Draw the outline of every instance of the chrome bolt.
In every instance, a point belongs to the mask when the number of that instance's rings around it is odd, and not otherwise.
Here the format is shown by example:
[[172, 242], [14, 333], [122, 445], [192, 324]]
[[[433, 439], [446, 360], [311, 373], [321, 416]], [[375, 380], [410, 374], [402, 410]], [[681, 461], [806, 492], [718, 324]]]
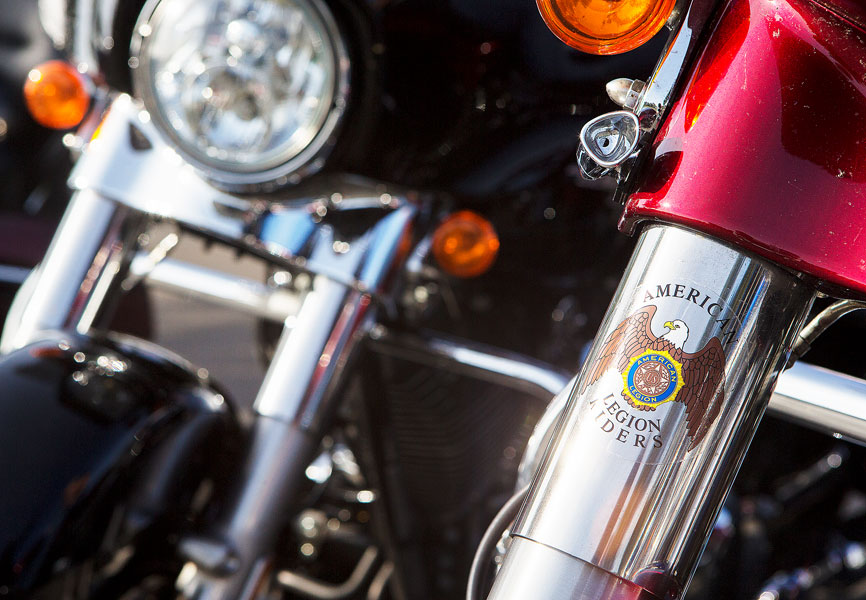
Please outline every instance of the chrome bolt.
[[613, 102], [622, 107], [629, 110], [635, 110], [641, 99], [646, 86], [643, 81], [626, 78], [618, 78], [607, 83], [606, 88], [607, 94]]

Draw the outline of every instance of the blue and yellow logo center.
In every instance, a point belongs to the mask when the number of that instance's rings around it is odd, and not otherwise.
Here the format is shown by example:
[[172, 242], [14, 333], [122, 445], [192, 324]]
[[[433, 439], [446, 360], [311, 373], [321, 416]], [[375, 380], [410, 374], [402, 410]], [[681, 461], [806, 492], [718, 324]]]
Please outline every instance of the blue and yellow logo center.
[[624, 386], [624, 394], [636, 404], [654, 407], [675, 399], [677, 394], [684, 384], [682, 373], [682, 365], [674, 359], [668, 352], [648, 350], [632, 359], [623, 374]]

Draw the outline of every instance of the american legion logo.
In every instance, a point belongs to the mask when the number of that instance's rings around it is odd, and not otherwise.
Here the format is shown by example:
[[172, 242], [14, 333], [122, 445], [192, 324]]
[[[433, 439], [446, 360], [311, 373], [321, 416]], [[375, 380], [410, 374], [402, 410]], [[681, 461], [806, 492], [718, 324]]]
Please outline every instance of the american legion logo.
[[640, 411], [655, 411], [657, 407], [668, 402], [680, 402], [685, 408], [687, 429], [692, 449], [703, 439], [707, 430], [717, 417], [724, 400], [723, 384], [725, 357], [719, 337], [714, 337], [699, 351], [692, 353], [684, 352], [683, 347], [689, 334], [688, 326], [681, 319], [664, 322], [667, 332], [657, 338], [652, 330], [651, 324], [657, 308], [651, 305], [637, 311], [618, 325], [605, 341], [599, 357], [590, 369], [581, 389], [581, 394], [613, 367], [622, 375], [623, 386], [621, 394], [626, 403]]

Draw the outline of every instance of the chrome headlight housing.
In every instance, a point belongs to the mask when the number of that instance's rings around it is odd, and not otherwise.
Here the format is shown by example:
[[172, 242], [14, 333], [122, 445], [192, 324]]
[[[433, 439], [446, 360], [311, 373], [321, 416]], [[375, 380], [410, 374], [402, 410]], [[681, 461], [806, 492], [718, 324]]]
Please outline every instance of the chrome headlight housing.
[[334, 139], [347, 101], [349, 66], [346, 50], [335, 22], [327, 7], [318, 0], [150, 0], [145, 6], [133, 33], [130, 64], [136, 94], [142, 99], [155, 124], [167, 136], [181, 154], [215, 183], [230, 187], [247, 187], [270, 183], [280, 185], [296, 181], [319, 168]]

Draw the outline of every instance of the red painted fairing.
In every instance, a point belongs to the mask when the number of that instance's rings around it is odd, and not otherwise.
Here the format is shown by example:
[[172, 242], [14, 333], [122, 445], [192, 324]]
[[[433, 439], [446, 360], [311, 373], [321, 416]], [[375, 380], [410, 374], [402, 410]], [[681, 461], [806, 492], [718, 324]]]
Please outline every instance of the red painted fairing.
[[832, 11], [808, 0], [729, 0], [681, 95], [657, 136], [647, 177], [627, 204], [620, 228], [630, 232], [641, 219], [662, 220], [686, 225], [730, 241], [784, 265], [866, 295], [866, 34]]

